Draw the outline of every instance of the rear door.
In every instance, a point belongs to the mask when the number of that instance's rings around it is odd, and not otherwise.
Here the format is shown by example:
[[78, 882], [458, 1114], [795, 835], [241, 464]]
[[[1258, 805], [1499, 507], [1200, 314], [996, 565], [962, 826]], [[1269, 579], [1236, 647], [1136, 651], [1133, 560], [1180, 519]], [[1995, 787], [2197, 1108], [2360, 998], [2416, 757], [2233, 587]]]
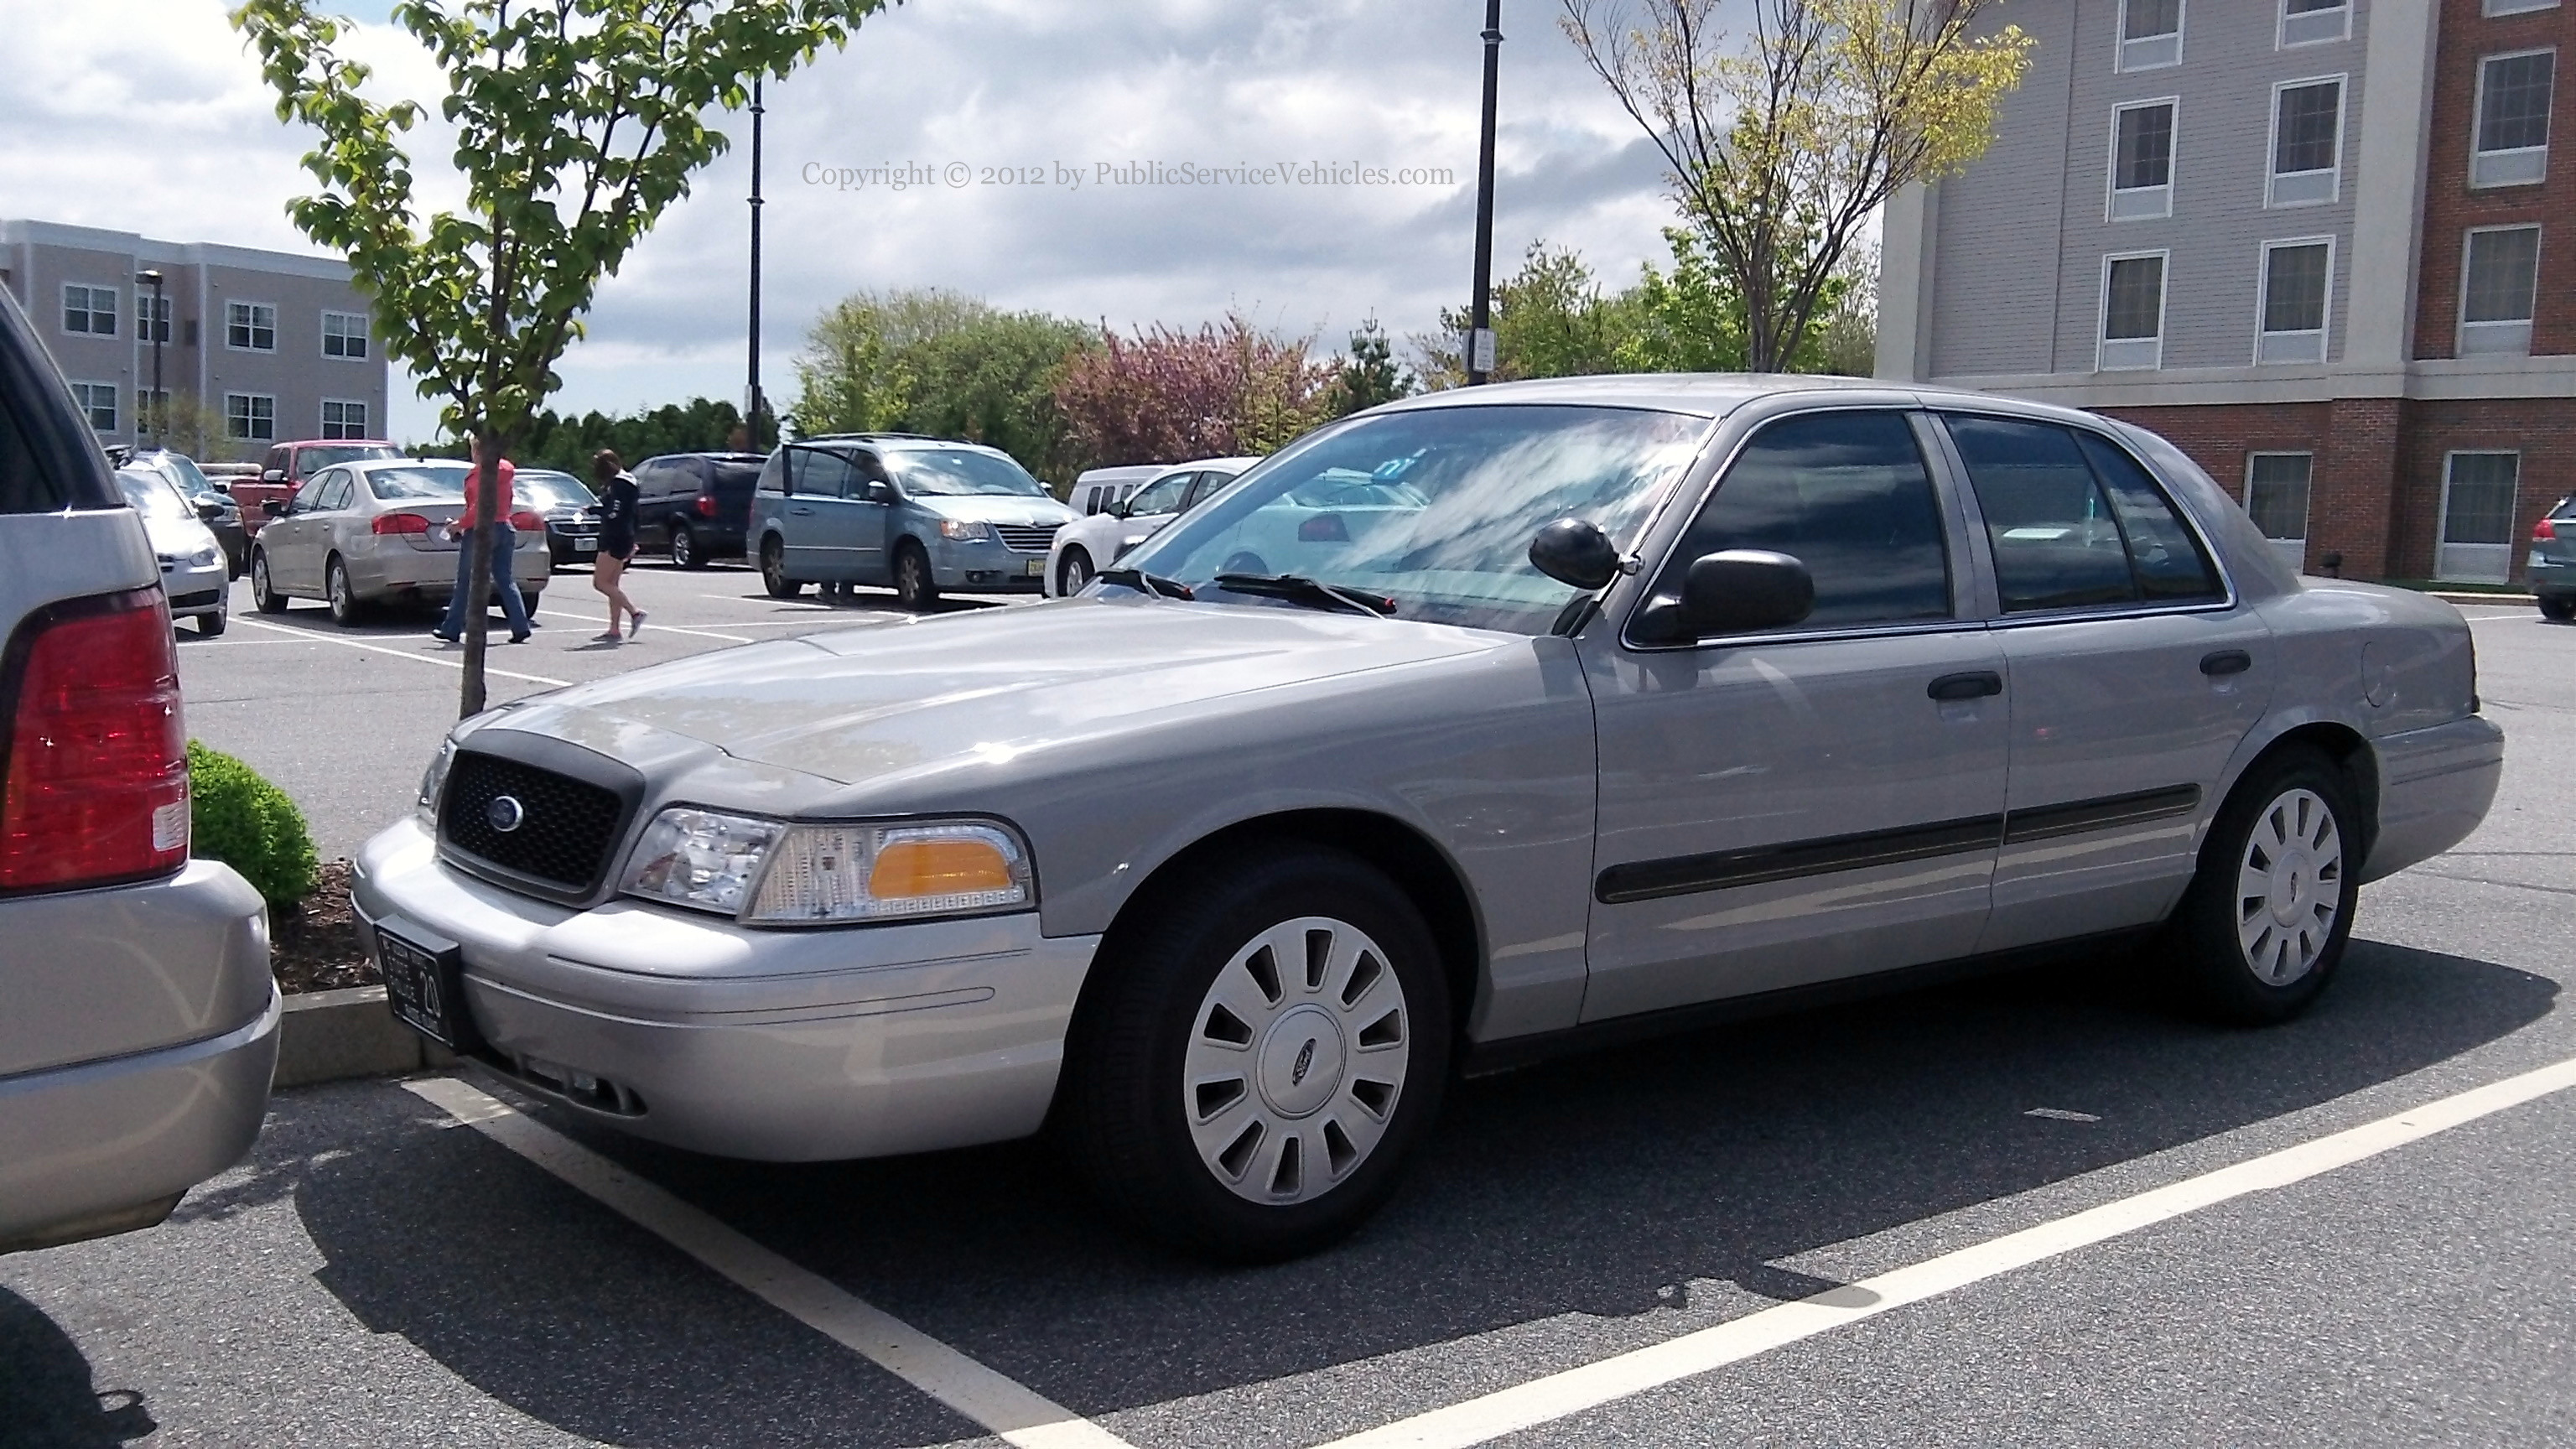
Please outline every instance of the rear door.
[[288, 502], [283, 516], [261, 535], [272, 584], [280, 590], [302, 595], [318, 595], [321, 586], [322, 556], [316, 518], [324, 490], [341, 476], [340, 470], [330, 470], [299, 488]]
[[2169, 912], [2194, 868], [2199, 824], [2210, 813], [2225, 764], [2266, 708], [2275, 664], [2271, 638], [2256, 612], [2237, 601], [2205, 541], [2141, 463], [2106, 435], [2047, 422], [1951, 414], [1945, 431], [1968, 477], [2001, 604], [1995, 629], [2008, 669], [2012, 748], [2005, 837], [1997, 867], [1994, 915], [1979, 949], [1992, 951], [2151, 924]]
[[848, 540], [848, 580], [874, 585], [891, 584], [891, 534], [894, 528], [895, 494], [890, 475], [879, 455], [863, 448], [848, 455], [851, 472], [847, 488], [845, 536]]
[[846, 579], [854, 566], [855, 526], [847, 496], [852, 486], [852, 471], [847, 458], [828, 450], [799, 448], [792, 455], [794, 493], [788, 501], [785, 540], [790, 576], [828, 581]]

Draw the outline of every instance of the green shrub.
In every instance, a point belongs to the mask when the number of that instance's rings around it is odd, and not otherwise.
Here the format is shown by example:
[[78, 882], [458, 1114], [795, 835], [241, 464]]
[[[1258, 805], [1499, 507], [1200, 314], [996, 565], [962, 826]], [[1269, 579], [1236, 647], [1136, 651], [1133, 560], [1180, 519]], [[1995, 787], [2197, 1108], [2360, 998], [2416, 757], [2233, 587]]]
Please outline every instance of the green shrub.
[[188, 747], [192, 809], [192, 854], [225, 863], [240, 873], [271, 906], [284, 907], [301, 901], [318, 884], [318, 856], [303, 815], [287, 794], [241, 761], [191, 740]]

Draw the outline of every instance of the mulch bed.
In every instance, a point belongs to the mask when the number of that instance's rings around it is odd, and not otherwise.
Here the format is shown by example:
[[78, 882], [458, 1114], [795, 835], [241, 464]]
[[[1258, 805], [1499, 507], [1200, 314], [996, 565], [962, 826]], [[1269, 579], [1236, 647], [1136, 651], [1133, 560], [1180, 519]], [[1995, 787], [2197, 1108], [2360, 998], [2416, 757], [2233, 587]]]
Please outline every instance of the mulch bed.
[[323, 864], [316, 889], [297, 907], [271, 911], [273, 969], [283, 991], [290, 994], [378, 984], [381, 979], [357, 934], [349, 887], [351, 867], [345, 859]]

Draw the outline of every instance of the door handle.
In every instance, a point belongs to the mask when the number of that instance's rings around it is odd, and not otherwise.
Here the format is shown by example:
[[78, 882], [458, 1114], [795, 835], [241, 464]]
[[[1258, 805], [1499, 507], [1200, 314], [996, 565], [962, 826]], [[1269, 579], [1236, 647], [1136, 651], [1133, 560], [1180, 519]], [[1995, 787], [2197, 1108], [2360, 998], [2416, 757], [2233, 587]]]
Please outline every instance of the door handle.
[[1926, 693], [1931, 699], [1943, 702], [1959, 702], [2000, 694], [2004, 687], [2001, 675], [1993, 671], [1971, 671], [1940, 676], [1930, 683]]
[[2253, 661], [2247, 651], [2231, 649], [2209, 653], [2201, 659], [2199, 666], [2201, 672], [2210, 677], [2221, 677], [2241, 673], [2251, 669]]
[[794, 516], [812, 516], [813, 510], [809, 507], [796, 507], [789, 510], [790, 514]]

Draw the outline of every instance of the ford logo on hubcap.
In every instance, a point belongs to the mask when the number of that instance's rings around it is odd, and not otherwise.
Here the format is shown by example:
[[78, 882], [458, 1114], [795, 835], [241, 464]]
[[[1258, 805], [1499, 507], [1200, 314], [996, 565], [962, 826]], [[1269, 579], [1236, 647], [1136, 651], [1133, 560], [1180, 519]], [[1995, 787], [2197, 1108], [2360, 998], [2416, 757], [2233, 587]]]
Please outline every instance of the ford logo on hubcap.
[[526, 813], [524, 807], [515, 797], [503, 795], [495, 798], [488, 804], [485, 811], [487, 822], [496, 832], [509, 833], [519, 828], [524, 822]]

